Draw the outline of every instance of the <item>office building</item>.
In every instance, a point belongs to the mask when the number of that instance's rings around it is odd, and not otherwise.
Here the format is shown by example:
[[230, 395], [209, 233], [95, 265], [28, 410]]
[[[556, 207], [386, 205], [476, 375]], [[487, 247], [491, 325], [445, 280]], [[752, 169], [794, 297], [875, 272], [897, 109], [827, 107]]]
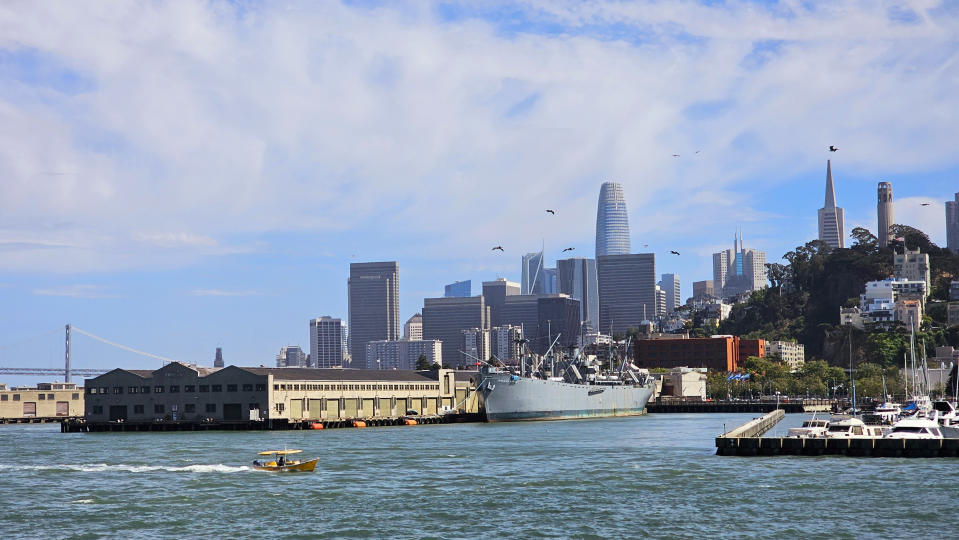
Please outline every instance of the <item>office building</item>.
[[611, 255], [624, 255], [630, 253], [630, 241], [627, 209], [622, 185], [614, 182], [606, 182], [602, 184], [598, 200], [595, 243], [596, 257]]
[[656, 300], [655, 319], [658, 320], [665, 318], [666, 314], [666, 293], [658, 283], [655, 287], [656, 295]]
[[403, 338], [407, 340], [422, 340], [422, 329], [423, 325], [422, 320], [422, 315], [419, 313], [415, 313], [404, 325], [404, 331]]
[[520, 327], [524, 335], [528, 339], [534, 339], [538, 334], [539, 315], [538, 308], [538, 301], [541, 295], [515, 295], [506, 297], [504, 304], [500, 310], [500, 325], [510, 325]]
[[500, 318], [500, 309], [505, 303], [507, 296], [522, 294], [520, 284], [506, 280], [505, 278], [499, 278], [493, 281], [483, 282], [483, 294], [485, 302], [490, 311], [490, 326], [499, 326], [501, 323]]
[[222, 348], [217, 346], [215, 353], [215, 357], [213, 367], [220, 368], [224, 367], [224, 360], [222, 354]]
[[599, 312], [598, 283], [595, 260], [586, 258], [571, 258], [557, 261], [558, 279], [558, 292], [567, 295], [580, 302], [580, 320], [590, 331], [598, 328]]
[[682, 304], [680, 285], [680, 277], [676, 274], [662, 274], [659, 284], [660, 288], [665, 292], [665, 313], [670, 314]]
[[929, 255], [922, 253], [918, 247], [913, 251], [904, 246], [904, 253], [894, 253], [894, 277], [899, 280], [917, 281], [921, 281], [925, 282], [927, 291], [931, 289], [931, 280]]
[[422, 312], [423, 324], [423, 338], [427, 340], [439, 340], [443, 343], [442, 352], [442, 364], [453, 367], [475, 363], [459, 351], [462, 343], [462, 331], [474, 328], [489, 329], [489, 310], [485, 304], [483, 295], [465, 298], [424, 298], [424, 307]]
[[544, 289], [543, 280], [544, 255], [542, 251], [534, 253], [528, 253], [522, 256], [521, 276], [522, 294], [542, 294]]
[[438, 340], [406, 340], [390, 341], [382, 340], [368, 342], [366, 358], [367, 358], [366, 369], [412, 370], [416, 368], [420, 356], [424, 356], [430, 365], [440, 362], [442, 357], [442, 343]]
[[693, 293], [692, 300], [701, 300], [707, 297], [716, 297], [713, 280], [705, 280], [693, 282]]
[[390, 341], [400, 339], [400, 325], [398, 263], [394, 261], [386, 262], [354, 263], [350, 264], [350, 276], [348, 282], [349, 326], [348, 349], [352, 356], [352, 361], [358, 366], [366, 366], [366, 343], [370, 341], [386, 340]]
[[819, 239], [833, 248], [844, 248], [844, 212], [842, 208], [836, 206], [836, 202], [830, 160], [827, 161], [826, 189], [824, 207], [818, 210], [819, 235]]
[[328, 316], [324, 316], [310, 321], [310, 362], [317, 368], [334, 368], [345, 367], [345, 361], [348, 357], [348, 330], [345, 322], [341, 319]]
[[886, 182], [879, 182], [878, 187], [878, 201], [877, 208], [878, 220], [877, 237], [881, 248], [887, 246], [892, 237], [891, 227], [894, 223], [894, 209], [892, 183]]
[[716, 293], [723, 298], [728, 298], [764, 288], [767, 282], [766, 263], [766, 256], [765, 252], [743, 247], [742, 235], [740, 231], [738, 238], [734, 235], [734, 248], [713, 255], [713, 282]]
[[504, 325], [502, 326], [495, 326], [490, 329], [490, 356], [495, 358], [508, 365], [518, 365], [523, 353], [520, 340], [524, 338], [520, 326]]
[[446, 285], [444, 295], [446, 297], [468, 297], [472, 296], [471, 285], [471, 280], [466, 280], [464, 281], [459, 281]]
[[599, 301], [599, 329], [600, 333], [618, 334], [625, 333], [629, 328], [638, 327], [643, 322], [653, 317], [656, 309], [656, 273], [655, 254], [600, 255], [597, 259], [597, 266]]
[[558, 268], [544, 268], [541, 271], [540, 277], [539, 290], [536, 294], [555, 294], [559, 293], [558, 286]]
[[537, 301], [537, 308], [538, 330], [536, 338], [532, 340], [531, 350], [536, 353], [545, 354], [553, 340], [557, 338], [556, 346], [564, 350], [579, 346], [581, 332], [580, 309], [580, 302], [565, 295], [556, 294], [540, 297]]
[[298, 345], [283, 346], [280, 351], [276, 356], [276, 367], [280, 368], [293, 367], [299, 367], [304, 368], [311, 367], [309, 364], [309, 357]]
[[471, 365], [480, 362], [488, 360], [490, 353], [490, 330], [482, 328], [470, 328], [461, 331], [462, 341], [459, 349], [465, 357], [465, 363]]
[[947, 248], [954, 253], [959, 253], [959, 193], [956, 193], [953, 201], [946, 201], [945, 206], [946, 228]]
[[795, 371], [802, 367], [805, 360], [804, 345], [795, 342], [783, 341], [768, 341], [766, 344], [766, 356], [778, 356], [784, 363], [790, 367], [791, 371]]

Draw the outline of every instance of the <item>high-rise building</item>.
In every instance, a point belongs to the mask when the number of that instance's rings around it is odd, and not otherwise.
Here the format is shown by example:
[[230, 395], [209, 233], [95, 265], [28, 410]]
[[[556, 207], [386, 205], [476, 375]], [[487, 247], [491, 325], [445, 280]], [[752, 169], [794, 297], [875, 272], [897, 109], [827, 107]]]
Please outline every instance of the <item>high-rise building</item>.
[[469, 364], [473, 364], [478, 361], [485, 361], [489, 359], [490, 351], [490, 330], [481, 328], [470, 328], [461, 331], [462, 339], [461, 345], [459, 350], [463, 351], [465, 357], [465, 363]]
[[[343, 362], [347, 357], [348, 332], [346, 323], [342, 319], [325, 316], [310, 321], [310, 360], [315, 368], [327, 368], [346, 367]], [[354, 367], [365, 367], [364, 363]]]
[[558, 268], [542, 268], [541, 275], [539, 282], [539, 290], [538, 294], [554, 294], [558, 293]]
[[[714, 280], [704, 280], [693, 282], [693, 299], [698, 300], [702, 299], [708, 296], [711, 297], [715, 297], [716, 293], [714, 287]], [[715, 267], [714, 272], [715, 274]]]
[[656, 307], [656, 281], [655, 254], [626, 254], [622, 255], [609, 255], [597, 257], [597, 266], [599, 301], [599, 331], [603, 333], [623, 333], [630, 328], [639, 327], [642, 322], [650, 319], [654, 316]]
[[580, 302], [580, 321], [591, 330], [597, 329], [599, 312], [598, 285], [595, 260], [586, 258], [570, 258], [557, 261], [558, 279], [558, 292], [567, 295]]
[[540, 296], [537, 302], [538, 333], [535, 339], [531, 339], [531, 350], [541, 354], [545, 353], [554, 339], [559, 338], [555, 345], [563, 350], [580, 345], [581, 326], [580, 315], [580, 302], [566, 295], [558, 294]]
[[224, 367], [224, 362], [222, 354], [222, 348], [217, 346], [215, 354], [214, 367], [216, 368], [220, 368]]
[[462, 343], [462, 330], [467, 330], [472, 328], [489, 329], [489, 310], [485, 304], [483, 295], [465, 298], [424, 298], [424, 307], [422, 312], [423, 322], [423, 337], [428, 340], [433, 339], [440, 340], [443, 344], [443, 365], [454, 367], [474, 363], [459, 351]]
[[880, 247], [886, 247], [892, 238], [892, 233], [890, 229], [894, 222], [894, 209], [892, 183], [887, 182], [879, 182], [878, 187], [878, 202], [877, 206], [878, 222], [877, 236]]
[[955, 201], [945, 201], [946, 230], [947, 242], [947, 248], [954, 253], [959, 253], [959, 192], [954, 195]]
[[504, 363], [511, 365], [518, 365], [522, 353], [520, 340], [524, 337], [520, 327], [509, 325], [491, 327], [490, 333], [490, 356], [494, 357]]
[[349, 325], [349, 338], [348, 345], [354, 365], [366, 366], [367, 341], [385, 340], [392, 341], [400, 338], [398, 263], [394, 261], [386, 262], [354, 263], [350, 264], [350, 277], [348, 281]]
[[464, 281], [459, 281], [446, 285], [444, 296], [447, 297], [468, 297], [472, 296], [471, 285], [471, 280], [466, 280]]
[[310, 367], [309, 362], [309, 356], [298, 346], [292, 345], [294, 346], [284, 346], [276, 356], [276, 367], [298, 367], [303, 368]]
[[627, 209], [622, 185], [614, 182], [606, 182], [602, 184], [598, 200], [595, 245], [597, 260], [599, 256], [613, 255], [624, 255], [630, 253], [630, 241]]
[[543, 286], [543, 251], [535, 253], [528, 253], [522, 256], [521, 278], [522, 294], [542, 294]]
[[655, 319], [660, 319], [665, 318], [666, 314], [666, 293], [658, 283], [655, 287], [656, 295], [656, 300]]
[[415, 370], [420, 355], [424, 356], [429, 364], [438, 363], [442, 356], [442, 343], [437, 340], [403, 340], [395, 341], [380, 340], [367, 342], [366, 369], [399, 370]]
[[671, 313], [682, 304], [680, 285], [680, 277], [676, 274], [662, 274], [659, 285], [665, 293], [665, 310], [667, 314]]
[[717, 295], [726, 298], [764, 288], [767, 282], [766, 261], [766, 256], [765, 252], [743, 247], [741, 232], [738, 237], [734, 236], [734, 249], [721, 252], [713, 255], [713, 283]]
[[894, 276], [896, 280], [923, 281], [926, 285], [926, 290], [931, 290], [931, 279], [929, 255], [921, 252], [920, 248], [917, 247], [915, 251], [909, 250], [906, 246], [903, 253], [894, 253]]
[[499, 310], [505, 304], [507, 296], [522, 294], [520, 284], [506, 280], [505, 278], [500, 278], [494, 281], [483, 282], [483, 294], [485, 303], [490, 310], [490, 326], [500, 326]]
[[422, 340], [422, 329], [423, 325], [422, 320], [422, 315], [419, 313], [415, 313], [404, 325], [404, 331], [403, 338], [407, 340]]
[[819, 239], [833, 248], [844, 248], [844, 212], [842, 208], [836, 206], [836, 202], [832, 177], [830, 160], [827, 160], [827, 165], [826, 186], [824, 207], [818, 210], [819, 235]]

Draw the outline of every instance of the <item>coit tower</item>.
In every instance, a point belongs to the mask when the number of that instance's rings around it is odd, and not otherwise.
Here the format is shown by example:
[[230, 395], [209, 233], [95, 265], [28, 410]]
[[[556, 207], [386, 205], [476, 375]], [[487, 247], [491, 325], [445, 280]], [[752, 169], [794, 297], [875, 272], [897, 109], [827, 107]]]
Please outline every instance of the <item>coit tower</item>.
[[614, 182], [606, 182], [602, 184], [598, 201], [596, 231], [596, 256], [630, 254], [630, 241], [627, 209], [622, 185]]
[[892, 233], [890, 229], [894, 222], [893, 192], [891, 183], [887, 182], [879, 182], [878, 187], [878, 203], [877, 207], [878, 221], [877, 237], [879, 242], [879, 247], [886, 247], [892, 238]]

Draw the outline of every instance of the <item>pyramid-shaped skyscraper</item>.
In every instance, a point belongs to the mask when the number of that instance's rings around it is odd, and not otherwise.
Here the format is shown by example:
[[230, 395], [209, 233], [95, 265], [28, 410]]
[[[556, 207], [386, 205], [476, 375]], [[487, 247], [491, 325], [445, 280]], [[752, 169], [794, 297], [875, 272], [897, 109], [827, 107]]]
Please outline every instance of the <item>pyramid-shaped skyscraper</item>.
[[844, 212], [842, 208], [836, 206], [836, 202], [830, 161], [827, 159], [827, 167], [825, 200], [824, 207], [818, 210], [819, 239], [833, 248], [844, 248]]

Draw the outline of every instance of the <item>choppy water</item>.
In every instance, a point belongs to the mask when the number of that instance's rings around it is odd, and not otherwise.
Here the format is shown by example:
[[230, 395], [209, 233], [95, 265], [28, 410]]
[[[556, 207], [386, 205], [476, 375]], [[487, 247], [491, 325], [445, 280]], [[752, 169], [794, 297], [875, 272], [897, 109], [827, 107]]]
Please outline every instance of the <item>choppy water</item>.
[[[475, 424], [285, 432], [237, 432], [117, 434], [60, 434], [56, 425], [0, 426], [0, 533], [4, 537], [323, 537], [651, 537], [905, 537], [952, 538], [959, 527], [959, 460], [821, 457], [734, 458], [714, 456], [714, 436], [755, 416], [747, 414], [660, 415], [633, 418], [511, 424]], [[305, 456], [322, 458], [315, 474], [279, 474], [251, 470], [254, 452], [273, 447], [303, 448]], [[801, 415], [790, 415], [776, 430], [801, 423]]]

